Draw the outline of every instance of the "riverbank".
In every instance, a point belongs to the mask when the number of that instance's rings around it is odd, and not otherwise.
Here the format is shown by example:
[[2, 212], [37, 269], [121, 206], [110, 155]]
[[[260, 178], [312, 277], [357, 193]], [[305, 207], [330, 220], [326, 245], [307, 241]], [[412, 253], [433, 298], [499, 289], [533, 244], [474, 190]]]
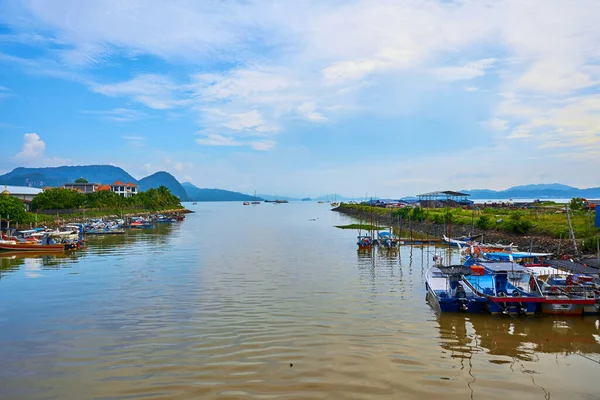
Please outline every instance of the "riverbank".
[[[475, 211], [459, 209], [429, 210], [418, 208], [390, 209], [360, 205], [343, 204], [331, 210], [345, 214], [374, 225], [391, 227], [403, 237], [424, 238], [440, 238], [444, 235], [451, 237], [472, 236], [479, 242], [513, 244], [517, 245], [521, 251], [547, 252], [559, 256], [572, 256], [577, 253], [568, 233], [568, 226], [565, 214], [544, 214], [538, 210], [532, 213], [510, 210], [484, 209]], [[576, 234], [577, 250], [581, 256], [597, 256], [596, 241], [598, 237], [598, 229], [588, 227], [586, 216], [576, 215], [572, 219]], [[564, 219], [563, 226], [558, 226], [560, 219]]]

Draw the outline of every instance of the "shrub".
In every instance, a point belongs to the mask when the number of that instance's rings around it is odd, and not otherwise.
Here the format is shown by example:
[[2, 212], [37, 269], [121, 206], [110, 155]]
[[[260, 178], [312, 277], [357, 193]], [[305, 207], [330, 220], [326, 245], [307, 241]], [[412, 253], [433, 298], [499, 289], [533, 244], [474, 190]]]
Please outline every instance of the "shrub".
[[476, 227], [483, 230], [489, 229], [492, 225], [492, 222], [488, 216], [483, 215], [478, 218], [476, 223]]

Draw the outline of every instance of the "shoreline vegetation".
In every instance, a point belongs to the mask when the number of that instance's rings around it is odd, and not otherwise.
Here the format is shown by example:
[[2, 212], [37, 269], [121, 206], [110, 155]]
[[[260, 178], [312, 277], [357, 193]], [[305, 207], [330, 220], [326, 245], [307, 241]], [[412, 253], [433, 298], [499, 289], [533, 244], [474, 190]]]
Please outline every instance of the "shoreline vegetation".
[[392, 227], [404, 238], [440, 238], [444, 235], [451, 237], [469, 236], [481, 242], [511, 244], [518, 245], [521, 251], [549, 252], [559, 256], [597, 255], [600, 244], [600, 229], [594, 227], [594, 214], [579, 207], [578, 201], [572, 201], [569, 206], [570, 217], [577, 246], [576, 250], [570, 237], [569, 228], [564, 204], [545, 202], [523, 209], [517, 209], [508, 207], [476, 206], [470, 210], [457, 207], [430, 209], [418, 207], [385, 208], [360, 204], [343, 204], [331, 210], [357, 218], [362, 224]]
[[26, 211], [24, 205], [20, 200], [10, 196], [0, 196], [0, 220], [4, 221], [9, 220], [12, 228], [40, 226], [56, 227], [66, 223], [82, 221], [90, 218], [113, 217], [125, 217], [151, 214], [155, 213], [168, 214], [181, 214], [194, 212], [185, 208], [178, 197], [174, 195], [164, 185], [157, 188], [141, 192], [129, 197], [124, 197], [110, 191], [83, 193], [68, 189], [58, 188], [46, 190], [35, 197], [31, 203], [31, 211]]

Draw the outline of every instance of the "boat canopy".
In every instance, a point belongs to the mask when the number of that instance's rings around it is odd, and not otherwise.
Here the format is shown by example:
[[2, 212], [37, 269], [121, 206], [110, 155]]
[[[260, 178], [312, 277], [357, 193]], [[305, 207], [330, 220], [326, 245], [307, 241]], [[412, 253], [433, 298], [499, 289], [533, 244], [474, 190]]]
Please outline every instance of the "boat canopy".
[[532, 270], [519, 264], [507, 262], [489, 263], [483, 262], [479, 264], [486, 268], [489, 271], [494, 273], [507, 272], [519, 272], [531, 274]]

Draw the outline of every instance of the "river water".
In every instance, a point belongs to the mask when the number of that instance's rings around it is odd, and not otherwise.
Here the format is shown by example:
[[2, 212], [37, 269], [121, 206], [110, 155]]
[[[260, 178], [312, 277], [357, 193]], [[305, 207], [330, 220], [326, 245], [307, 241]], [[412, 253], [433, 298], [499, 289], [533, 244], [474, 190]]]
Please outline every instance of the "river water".
[[404, 247], [397, 256], [375, 251], [364, 255], [356, 251], [356, 231], [334, 228], [355, 221], [329, 210], [328, 204], [298, 203], [243, 206], [238, 203], [203, 203], [186, 206], [195, 211], [181, 223], [115, 237], [90, 238], [87, 250], [63, 257], [0, 257], [0, 399], [399, 399], [566, 399], [600, 399], [600, 334], [598, 317], [573, 318], [539, 317], [522, 318], [436, 314], [427, 303], [423, 277], [434, 248]]

